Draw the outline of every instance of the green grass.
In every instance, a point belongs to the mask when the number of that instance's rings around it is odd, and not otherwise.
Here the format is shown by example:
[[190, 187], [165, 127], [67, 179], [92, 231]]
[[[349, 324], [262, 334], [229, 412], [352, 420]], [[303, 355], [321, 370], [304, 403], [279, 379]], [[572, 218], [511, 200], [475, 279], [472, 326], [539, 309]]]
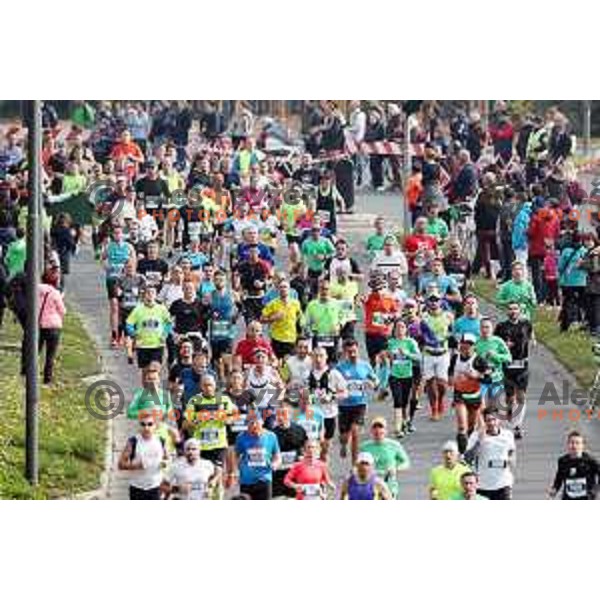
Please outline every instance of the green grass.
[[70, 496], [93, 489], [98, 486], [104, 465], [106, 434], [106, 423], [92, 418], [86, 410], [84, 402], [86, 385], [81, 379], [99, 373], [100, 365], [96, 349], [77, 316], [70, 311], [66, 318], [56, 367], [55, 384], [42, 387], [39, 411], [40, 452], [39, 457], [39, 484], [34, 490], [24, 477], [24, 381], [19, 375], [21, 328], [12, 320], [12, 314], [7, 314], [0, 335], [0, 487], [0, 498], [54, 498]]
[[[598, 368], [592, 352], [592, 346], [595, 340], [584, 330], [570, 328], [569, 332], [560, 332], [557, 320], [557, 313], [542, 307], [536, 310], [534, 317], [534, 328], [537, 341], [551, 351], [558, 361], [571, 372], [579, 384], [586, 388], [591, 386]], [[488, 301], [493, 305], [496, 292], [495, 284], [487, 279], [475, 278], [473, 291], [481, 298]]]

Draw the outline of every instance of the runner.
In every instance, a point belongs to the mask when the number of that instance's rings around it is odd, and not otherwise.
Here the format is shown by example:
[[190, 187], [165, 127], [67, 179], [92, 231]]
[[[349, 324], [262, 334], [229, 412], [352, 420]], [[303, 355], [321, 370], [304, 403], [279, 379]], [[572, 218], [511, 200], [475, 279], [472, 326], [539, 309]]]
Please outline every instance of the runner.
[[294, 464], [287, 473], [284, 480], [284, 484], [295, 492], [297, 500], [322, 500], [326, 498], [326, 488], [335, 488], [331, 480], [326, 463], [318, 459], [319, 445], [316, 440], [309, 439], [304, 443], [302, 460]]
[[473, 432], [469, 439], [465, 456], [469, 462], [474, 465], [480, 480], [481, 489], [478, 490], [480, 494], [492, 500], [510, 500], [512, 496], [512, 489], [514, 481], [514, 471], [516, 463], [516, 448], [512, 431], [501, 427], [497, 409], [490, 407], [486, 407], [483, 412], [483, 424]]
[[450, 500], [456, 495], [462, 493], [462, 476], [467, 473], [471, 474], [470, 468], [459, 462], [459, 448], [456, 442], [450, 440], [445, 443], [442, 449], [442, 464], [432, 468], [430, 473], [429, 484], [429, 492], [431, 500]]
[[511, 354], [512, 360], [504, 365], [504, 387], [506, 394], [507, 406], [510, 407], [509, 422], [512, 426], [515, 439], [521, 439], [523, 435], [523, 425], [526, 409], [526, 395], [529, 379], [529, 345], [534, 342], [532, 325], [529, 321], [521, 317], [521, 306], [516, 302], [508, 304], [508, 318], [496, 326], [495, 335], [504, 340]]
[[486, 500], [489, 499], [485, 496], [477, 493], [479, 485], [479, 479], [476, 473], [470, 472], [466, 472], [461, 475], [460, 482], [462, 489], [451, 497], [450, 500]]
[[360, 448], [360, 452], [369, 454], [374, 458], [377, 475], [382, 479], [387, 486], [393, 499], [398, 499], [399, 495], [399, 491], [398, 472], [406, 470], [410, 468], [410, 460], [408, 455], [400, 443], [394, 440], [386, 438], [387, 423], [383, 417], [376, 417], [371, 422], [370, 433], [371, 439], [361, 443]]
[[340, 499], [345, 500], [388, 500], [392, 499], [391, 495], [386, 485], [377, 474], [374, 465], [374, 459], [371, 454], [361, 452], [357, 457], [355, 464], [355, 472], [347, 479], [342, 484], [340, 492]]
[[186, 440], [184, 444], [184, 455], [170, 465], [161, 486], [164, 499], [176, 498], [182, 500], [203, 500], [210, 499], [212, 490], [218, 487], [221, 476], [221, 470], [210, 461], [200, 458], [200, 442], [194, 438]]
[[156, 417], [152, 413], [143, 415], [139, 422], [141, 431], [128, 439], [119, 459], [118, 466], [120, 470], [132, 471], [129, 481], [129, 500], [160, 500], [161, 468], [165, 466], [167, 454], [163, 443], [155, 432], [156, 422]]
[[338, 422], [340, 437], [340, 457], [344, 459], [347, 455], [347, 447], [350, 440], [352, 461], [354, 463], [358, 454], [360, 428], [364, 423], [367, 408], [369, 391], [375, 389], [378, 384], [377, 376], [369, 363], [359, 358], [358, 342], [353, 339], [345, 339], [343, 346], [345, 355], [343, 360], [337, 364], [337, 369], [342, 375], [346, 381], [348, 390], [348, 397], [339, 402], [339, 413]]
[[277, 436], [273, 433], [262, 429], [262, 422], [257, 412], [250, 412], [248, 416], [248, 429], [237, 437], [235, 448], [235, 463], [239, 468], [240, 492], [249, 495], [252, 500], [270, 500], [272, 496], [273, 469], [277, 469], [281, 462], [280, 450]]
[[304, 320], [305, 326], [312, 336], [313, 347], [321, 347], [325, 348], [330, 362], [334, 364], [337, 360], [339, 337], [341, 332], [342, 322], [341, 306], [339, 302], [331, 297], [330, 292], [330, 282], [324, 279], [319, 282], [318, 289], [318, 298], [309, 302], [305, 312]]
[[548, 497], [555, 498], [562, 488], [562, 500], [596, 500], [598, 486], [600, 482], [600, 467], [596, 459], [585, 451], [585, 441], [582, 435], [576, 431], [572, 431], [567, 438], [567, 453], [559, 458], [557, 469], [553, 484], [548, 490]]

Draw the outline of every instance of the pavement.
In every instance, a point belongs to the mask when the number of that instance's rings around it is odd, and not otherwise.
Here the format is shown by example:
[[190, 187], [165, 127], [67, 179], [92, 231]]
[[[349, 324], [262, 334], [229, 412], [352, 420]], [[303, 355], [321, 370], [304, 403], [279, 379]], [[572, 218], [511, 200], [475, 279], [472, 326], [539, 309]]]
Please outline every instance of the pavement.
[[[547, 383], [553, 383], [562, 399], [563, 386], [567, 384], [572, 391], [576, 386], [574, 379], [553, 357], [549, 351], [538, 346], [533, 352], [524, 439], [517, 443], [517, 462], [514, 492], [515, 499], [544, 499], [547, 486], [552, 482], [557, 459], [564, 451], [566, 434], [575, 427], [586, 435], [591, 452], [600, 447], [600, 426], [595, 418], [589, 421], [582, 409], [568, 400], [564, 405], [540, 404], [540, 397]], [[128, 403], [139, 380], [137, 369], [127, 365], [123, 351], [110, 349], [107, 304], [101, 267], [94, 261], [90, 246], [82, 248], [75, 260], [68, 283], [68, 296], [71, 303], [81, 314], [101, 353], [106, 378], [118, 382]], [[400, 499], [428, 499], [428, 477], [431, 467], [440, 462], [442, 444], [455, 436], [453, 415], [450, 411], [441, 422], [431, 422], [428, 418], [425, 398], [415, 420], [416, 432], [401, 441], [411, 458], [411, 468], [400, 475]], [[341, 215], [339, 222], [340, 233], [348, 239], [352, 253], [365, 266], [364, 242], [371, 232], [375, 216], [380, 214], [388, 218], [389, 228], [396, 230], [402, 228], [402, 203], [399, 194], [361, 192], [357, 196], [354, 215]], [[106, 486], [91, 497], [118, 499], [128, 498], [126, 476], [117, 470], [116, 463], [127, 438], [136, 427], [121, 414], [110, 421], [110, 445], [107, 456]], [[336, 440], [332, 446], [331, 469], [334, 480], [339, 482], [350, 472], [349, 459], [339, 459], [339, 447]], [[369, 407], [368, 416], [383, 415], [391, 423], [392, 414], [391, 399], [383, 403], [375, 402]], [[549, 412], [545, 418], [539, 418], [538, 411], [544, 408]], [[494, 306], [485, 306], [486, 311], [495, 311]], [[553, 418], [552, 409], [557, 411]]]

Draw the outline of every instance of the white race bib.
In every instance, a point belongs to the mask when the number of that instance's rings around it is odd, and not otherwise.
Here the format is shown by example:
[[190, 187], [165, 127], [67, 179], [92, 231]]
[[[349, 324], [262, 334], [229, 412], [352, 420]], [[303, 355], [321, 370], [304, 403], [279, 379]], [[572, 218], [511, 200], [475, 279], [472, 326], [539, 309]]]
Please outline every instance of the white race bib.
[[586, 478], [574, 478], [566, 480], [565, 487], [566, 494], [571, 498], [581, 498], [587, 496], [587, 483]]
[[248, 458], [247, 462], [247, 466], [253, 468], [263, 468], [267, 467], [266, 454], [265, 449], [260, 447], [250, 448], [247, 450]]
[[306, 500], [321, 500], [320, 492], [322, 487], [318, 484], [303, 484], [302, 487], [303, 498]]

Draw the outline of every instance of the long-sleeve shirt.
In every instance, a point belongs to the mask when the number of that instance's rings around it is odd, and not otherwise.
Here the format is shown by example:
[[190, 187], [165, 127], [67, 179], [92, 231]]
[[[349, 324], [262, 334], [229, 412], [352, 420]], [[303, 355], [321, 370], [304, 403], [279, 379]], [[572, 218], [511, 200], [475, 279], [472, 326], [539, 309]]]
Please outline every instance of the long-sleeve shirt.
[[39, 284], [39, 303], [40, 309], [39, 324], [42, 329], [62, 329], [64, 316], [67, 312], [63, 300], [62, 295], [59, 290], [52, 286], [47, 284]]

